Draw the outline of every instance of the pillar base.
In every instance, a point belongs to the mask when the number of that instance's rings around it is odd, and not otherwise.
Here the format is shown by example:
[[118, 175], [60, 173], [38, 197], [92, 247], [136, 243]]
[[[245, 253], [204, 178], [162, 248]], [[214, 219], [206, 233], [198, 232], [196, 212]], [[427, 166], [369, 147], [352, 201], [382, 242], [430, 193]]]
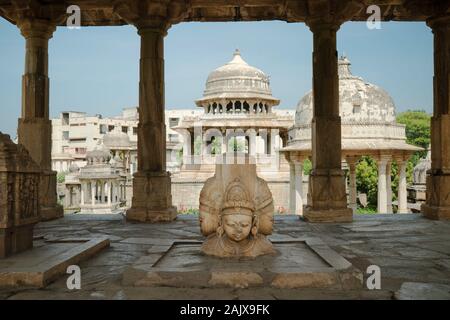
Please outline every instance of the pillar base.
[[41, 174], [40, 183], [40, 195], [39, 193], [40, 201], [40, 213], [41, 221], [47, 221], [56, 219], [64, 217], [64, 210], [62, 206], [57, 203], [56, 186], [57, 184], [56, 171], [45, 171]]
[[151, 223], [166, 222], [170, 222], [176, 219], [177, 215], [177, 208], [174, 206], [166, 209], [160, 210], [154, 210], [142, 208], [131, 208], [127, 210], [126, 215], [127, 221]]
[[61, 218], [64, 216], [64, 211], [63, 207], [57, 204], [53, 207], [41, 207], [40, 209], [40, 213], [41, 221], [48, 221]]
[[306, 207], [303, 214], [303, 218], [307, 221], [312, 222], [352, 222], [353, 218], [353, 210], [347, 207], [347, 197], [345, 189], [345, 179], [343, 171], [339, 169], [321, 170], [316, 169], [311, 173], [309, 183], [308, 205]]
[[441, 173], [435, 174], [431, 173], [431, 174], [427, 176], [426, 198], [426, 203], [421, 205], [421, 211], [424, 217], [435, 220], [450, 220], [450, 173]]
[[303, 214], [303, 219], [308, 222], [329, 223], [345, 223], [353, 221], [353, 211], [351, 208], [335, 209], [331, 209], [315, 210], [310, 207], [306, 207]]
[[144, 222], [148, 223], [167, 222], [173, 221], [177, 215], [177, 208], [172, 206], [171, 189], [171, 183], [170, 174], [167, 172], [136, 172], [133, 177], [133, 193], [132, 206], [126, 213], [127, 221]]
[[8, 256], [22, 252], [32, 248], [33, 246], [33, 232], [34, 224], [30, 224], [26, 225], [7, 228], [0, 228], [0, 258], [4, 258]]

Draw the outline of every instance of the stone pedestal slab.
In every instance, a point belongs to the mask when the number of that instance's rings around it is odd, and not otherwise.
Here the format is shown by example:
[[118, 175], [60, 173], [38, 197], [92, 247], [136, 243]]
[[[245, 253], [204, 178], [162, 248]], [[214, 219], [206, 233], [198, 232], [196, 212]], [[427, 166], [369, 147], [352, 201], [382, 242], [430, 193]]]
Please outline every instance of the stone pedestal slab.
[[128, 286], [147, 287], [162, 286], [196, 288], [201, 287], [229, 287], [240, 288], [264, 286], [270, 286], [278, 288], [328, 288], [339, 289], [362, 288], [362, 273], [352, 266], [348, 261], [331, 249], [318, 238], [306, 238], [294, 239], [271, 241], [278, 252], [274, 255], [261, 256], [254, 259], [225, 259], [204, 255], [201, 251], [201, 242], [195, 241], [173, 241], [170, 246], [150, 252], [148, 256], [143, 256], [124, 272], [122, 284]]

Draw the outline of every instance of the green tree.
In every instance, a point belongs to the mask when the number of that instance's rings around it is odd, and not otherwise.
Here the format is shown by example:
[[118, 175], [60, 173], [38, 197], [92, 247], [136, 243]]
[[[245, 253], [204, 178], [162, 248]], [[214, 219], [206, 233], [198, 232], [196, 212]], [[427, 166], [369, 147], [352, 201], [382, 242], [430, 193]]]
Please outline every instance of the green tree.
[[[431, 115], [422, 110], [408, 110], [408, 111], [397, 114], [397, 122], [406, 125], [406, 132], [407, 142], [410, 144], [421, 147], [425, 149], [428, 149], [430, 142], [430, 123]], [[420, 151], [416, 153], [414, 158], [415, 162], [414, 165], [416, 165], [419, 159], [426, 156], [426, 150], [424, 151]]]
[[57, 175], [57, 182], [60, 183], [64, 183], [65, 181], [65, 177], [67, 173], [68, 172], [59, 172]]
[[[410, 184], [412, 181], [412, 175], [413, 169], [417, 164], [421, 158], [425, 157], [431, 141], [430, 133], [431, 119], [431, 115], [422, 110], [408, 110], [397, 115], [397, 122], [405, 125], [407, 141], [407, 143], [423, 148], [425, 150], [414, 153], [407, 163], [407, 179]], [[396, 177], [395, 186], [398, 186], [398, 177]]]
[[242, 143], [244, 142], [238, 140], [237, 137], [231, 137], [233, 138], [229, 139], [229, 145], [228, 143], [229, 150], [236, 152], [243, 152], [245, 149], [245, 143]]
[[367, 194], [368, 207], [376, 207], [377, 201], [378, 172], [376, 162], [371, 157], [365, 156], [361, 158], [356, 167], [356, 172], [357, 192]]
[[312, 169], [312, 162], [308, 159], [306, 159], [303, 163], [303, 167], [304, 175], [309, 175], [311, 173]]

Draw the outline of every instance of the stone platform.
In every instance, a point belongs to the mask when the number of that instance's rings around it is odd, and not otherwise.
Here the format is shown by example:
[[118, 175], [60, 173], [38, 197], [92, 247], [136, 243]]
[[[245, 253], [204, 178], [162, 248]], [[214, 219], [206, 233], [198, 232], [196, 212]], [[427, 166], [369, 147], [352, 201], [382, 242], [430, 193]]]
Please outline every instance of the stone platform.
[[[63, 276], [46, 286], [45, 290], [30, 288], [0, 288], [0, 299], [241, 299], [252, 300], [267, 299], [379, 299], [427, 299], [432, 298], [449, 299], [450, 283], [450, 222], [427, 220], [419, 214], [355, 214], [352, 223], [321, 224], [304, 222], [295, 216], [275, 215], [274, 233], [271, 237], [272, 241], [284, 241], [288, 239], [309, 238], [318, 238], [362, 272], [364, 278], [362, 287], [345, 289], [315, 288], [280, 288], [269, 286], [260, 286], [244, 288], [223, 287], [217, 288], [179, 288], [167, 286], [147, 287], [128, 286], [123, 284], [124, 275], [139, 259], [161, 250], [165, 252], [173, 241], [203, 241], [204, 237], [199, 232], [198, 216], [194, 215], [178, 215], [177, 219], [171, 223], [149, 224], [127, 223], [122, 215], [86, 215], [70, 214], [61, 219], [37, 224], [35, 228], [35, 234], [50, 239], [59, 239], [67, 237], [86, 238], [108, 237], [111, 243], [109, 247], [88, 260], [79, 263], [81, 270], [81, 290], [69, 290], [66, 285], [67, 277]], [[369, 265], [378, 265], [381, 271], [381, 290], [369, 290], [365, 285], [368, 275], [366, 271]]]
[[[349, 262], [330, 248], [318, 238], [300, 238], [272, 241], [277, 254], [262, 256], [255, 259], [244, 258], [226, 259], [205, 255], [201, 250], [202, 241], [175, 241], [169, 245], [158, 245], [149, 250], [149, 255], [143, 256], [124, 272], [123, 285], [140, 286], [167, 286], [189, 288], [224, 287], [241, 288], [264, 286], [280, 288], [325, 288], [340, 289], [361, 288], [363, 276], [361, 272], [353, 267]], [[159, 243], [158, 239], [145, 239], [149, 243]]]
[[26, 286], [42, 288], [59, 277], [66, 274], [67, 266], [77, 264], [88, 259], [96, 254], [103, 249], [109, 246], [109, 240], [105, 237], [89, 239], [64, 238], [62, 239], [46, 241], [42, 237], [38, 237], [34, 242], [34, 247], [30, 250], [0, 260], [0, 287], [7, 287]]

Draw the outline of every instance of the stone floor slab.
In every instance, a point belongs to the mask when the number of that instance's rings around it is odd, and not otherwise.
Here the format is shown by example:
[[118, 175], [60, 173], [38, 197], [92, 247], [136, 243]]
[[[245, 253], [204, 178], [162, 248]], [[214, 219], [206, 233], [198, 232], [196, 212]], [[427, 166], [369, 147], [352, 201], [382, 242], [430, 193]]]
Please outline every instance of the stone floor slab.
[[83, 239], [71, 239], [65, 238], [60, 241], [53, 240], [39, 243], [31, 250], [0, 260], [0, 287], [18, 286], [43, 287], [66, 272], [67, 267], [88, 259], [103, 249], [109, 246], [110, 243], [108, 238], [104, 237], [103, 238]]

